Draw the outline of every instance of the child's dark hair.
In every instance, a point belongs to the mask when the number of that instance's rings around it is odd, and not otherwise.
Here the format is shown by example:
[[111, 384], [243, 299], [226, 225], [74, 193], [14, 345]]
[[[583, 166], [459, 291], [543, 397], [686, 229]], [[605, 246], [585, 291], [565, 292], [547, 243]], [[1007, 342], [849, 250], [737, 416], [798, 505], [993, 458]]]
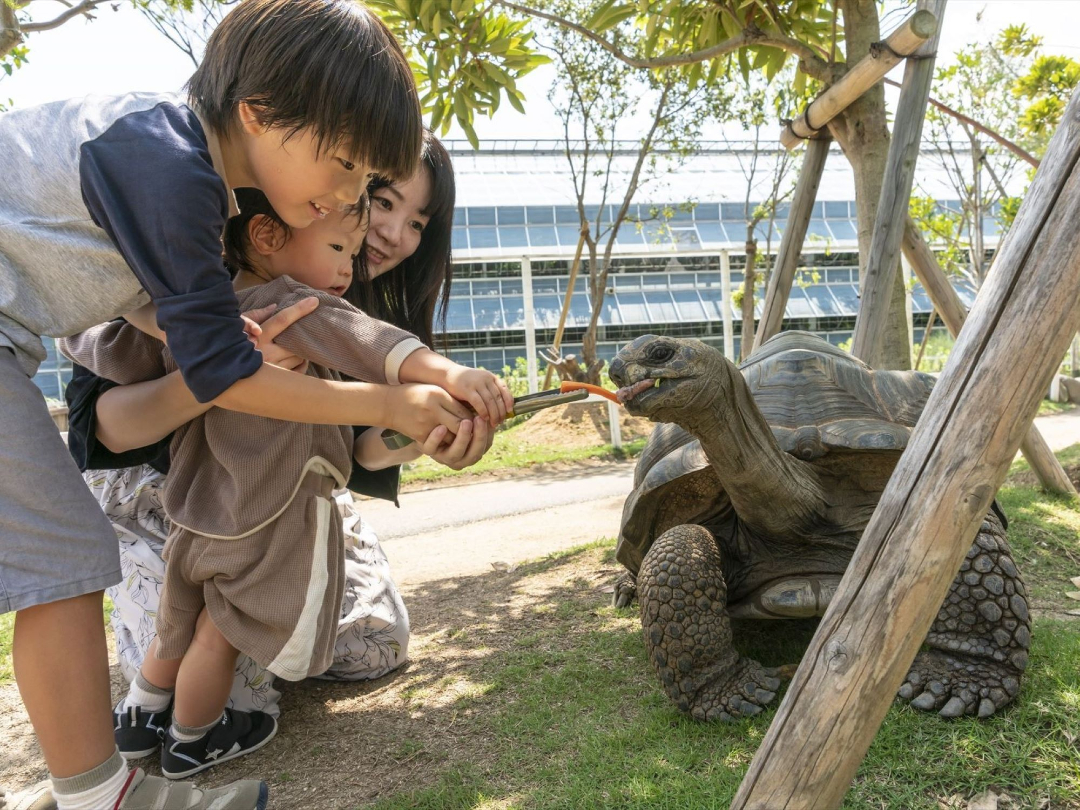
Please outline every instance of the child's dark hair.
[[[446, 334], [446, 317], [452, 279], [451, 246], [453, 213], [455, 204], [455, 180], [450, 156], [439, 140], [430, 131], [425, 130], [419, 171], [427, 171], [431, 182], [431, 197], [423, 213], [430, 219], [423, 231], [417, 251], [392, 270], [379, 276], [370, 283], [363, 283], [367, 275], [358, 267], [352, 284], [344, 297], [351, 303], [370, 315], [413, 331], [428, 347], [434, 347], [434, 331]], [[367, 188], [369, 197], [391, 184], [390, 179], [378, 178]]]
[[423, 135], [422, 115], [411, 69], [398, 41], [378, 17], [356, 0], [242, 0], [222, 21], [208, 40], [205, 57], [187, 85], [190, 99], [216, 133], [229, 133], [240, 101], [256, 107], [263, 125], [282, 128], [292, 134], [311, 126], [320, 151], [343, 147], [351, 157], [392, 178], [409, 178], [415, 173]]

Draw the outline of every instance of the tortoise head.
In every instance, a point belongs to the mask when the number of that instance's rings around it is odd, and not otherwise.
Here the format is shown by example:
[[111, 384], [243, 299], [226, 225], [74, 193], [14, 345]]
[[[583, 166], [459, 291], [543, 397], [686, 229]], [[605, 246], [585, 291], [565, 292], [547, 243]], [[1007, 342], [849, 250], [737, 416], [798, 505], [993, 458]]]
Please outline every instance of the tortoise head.
[[623, 348], [611, 363], [610, 376], [620, 388], [618, 393], [620, 400], [632, 414], [644, 416], [654, 421], [681, 423], [688, 410], [700, 408], [709, 395], [709, 381], [715, 379], [723, 356], [716, 350], [697, 340], [648, 335], [643, 335]]

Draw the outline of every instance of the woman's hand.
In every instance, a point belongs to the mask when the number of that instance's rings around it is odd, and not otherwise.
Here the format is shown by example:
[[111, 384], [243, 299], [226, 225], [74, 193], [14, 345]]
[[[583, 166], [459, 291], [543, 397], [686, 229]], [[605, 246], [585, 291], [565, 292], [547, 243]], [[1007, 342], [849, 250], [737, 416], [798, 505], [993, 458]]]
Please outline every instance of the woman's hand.
[[436, 427], [422, 445], [422, 452], [441, 464], [455, 470], [460, 470], [473, 465], [483, 456], [492, 445], [495, 433], [486, 420], [478, 415], [472, 419], [462, 421], [458, 432], [447, 444], [448, 430], [442, 426]]
[[444, 388], [454, 397], [470, 404], [477, 414], [487, 420], [492, 429], [506, 419], [507, 413], [513, 408], [513, 399], [502, 379], [486, 370], [469, 368], [454, 363], [446, 372]]
[[306, 360], [276, 345], [274, 341], [279, 335], [298, 320], [314, 311], [318, 305], [318, 299], [313, 296], [304, 299], [280, 311], [276, 311], [276, 305], [272, 305], [255, 310], [251, 310], [241, 316], [245, 324], [245, 332], [255, 347], [263, 354], [263, 362], [300, 373], [306, 373], [308, 364]]

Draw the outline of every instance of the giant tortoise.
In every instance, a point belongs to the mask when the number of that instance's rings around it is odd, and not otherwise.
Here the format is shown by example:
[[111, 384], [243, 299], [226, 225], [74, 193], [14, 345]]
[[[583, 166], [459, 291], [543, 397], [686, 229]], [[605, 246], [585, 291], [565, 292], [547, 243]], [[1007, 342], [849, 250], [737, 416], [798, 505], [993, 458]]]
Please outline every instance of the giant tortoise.
[[[620, 350], [609, 371], [629, 412], [659, 421], [637, 465], [633, 490], [624, 507], [616, 558], [629, 570], [616, 586], [615, 601], [620, 607], [638, 596], [647, 651], [666, 692], [681, 710], [706, 721], [752, 715], [774, 699], [779, 682], [774, 673], [733, 648], [730, 618], [777, 619], [823, 615], [929, 395], [934, 379], [918, 372], [877, 371], [820, 338], [803, 332], [783, 332], [765, 343], [739, 368], [701, 341], [645, 335]], [[1030, 624], [1025, 589], [1006, 541], [1006, 520], [995, 503], [985, 520], [898, 694], [916, 708], [951, 717], [970, 714], [987, 717], [1014, 699], [1029, 656]]]

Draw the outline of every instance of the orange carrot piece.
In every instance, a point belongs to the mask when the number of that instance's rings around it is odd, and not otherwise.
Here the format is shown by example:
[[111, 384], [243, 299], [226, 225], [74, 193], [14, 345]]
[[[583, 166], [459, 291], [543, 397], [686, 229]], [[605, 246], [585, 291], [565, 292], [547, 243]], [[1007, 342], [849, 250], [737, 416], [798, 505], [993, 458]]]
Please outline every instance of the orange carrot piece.
[[570, 381], [563, 381], [560, 385], [560, 392], [564, 393], [571, 391], [583, 389], [617, 403], [621, 404], [618, 399], [616, 393], [595, 385]]

